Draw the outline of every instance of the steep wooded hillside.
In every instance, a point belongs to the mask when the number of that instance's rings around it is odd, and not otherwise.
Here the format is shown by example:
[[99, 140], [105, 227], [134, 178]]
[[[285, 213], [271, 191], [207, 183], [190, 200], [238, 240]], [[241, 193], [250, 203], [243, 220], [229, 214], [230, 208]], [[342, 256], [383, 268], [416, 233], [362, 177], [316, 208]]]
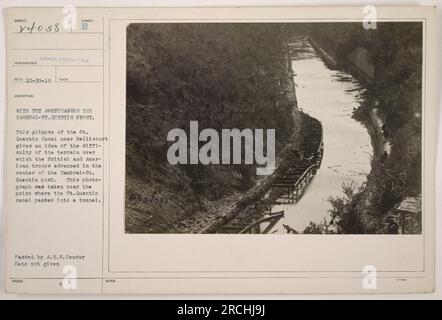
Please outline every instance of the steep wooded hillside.
[[228, 203], [230, 197], [247, 191], [256, 183], [255, 165], [170, 165], [165, 157], [170, 143], [166, 141], [168, 131], [178, 127], [188, 132], [190, 121], [198, 121], [200, 128], [213, 128], [219, 132], [224, 128], [252, 129], [261, 128], [272, 128], [276, 130], [276, 149], [278, 153], [294, 132], [294, 105], [287, 100], [287, 80], [291, 77], [288, 57], [286, 24], [132, 24], [127, 27], [127, 75], [126, 136], [126, 231], [131, 233], [166, 232], [181, 220], [199, 212], [210, 211], [215, 206]]

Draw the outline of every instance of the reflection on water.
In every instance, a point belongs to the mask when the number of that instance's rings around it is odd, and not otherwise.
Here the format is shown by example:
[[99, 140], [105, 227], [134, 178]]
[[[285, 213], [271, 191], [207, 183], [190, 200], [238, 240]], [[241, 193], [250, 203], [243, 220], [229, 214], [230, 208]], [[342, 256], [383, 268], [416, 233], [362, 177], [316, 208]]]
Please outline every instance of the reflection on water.
[[358, 108], [364, 90], [352, 76], [341, 72], [328, 69], [321, 59], [316, 55], [310, 47], [304, 47], [304, 51], [297, 59], [293, 59], [292, 66], [295, 73], [296, 92], [299, 108], [305, 112], [321, 121], [323, 127], [324, 153], [322, 164], [315, 177], [307, 188], [301, 200], [296, 204], [281, 205], [273, 207], [273, 211], [285, 210], [285, 217], [279, 221], [271, 232], [278, 233], [287, 233], [282, 224], [288, 225], [299, 232], [303, 231], [311, 221], [318, 223], [322, 222], [324, 218], [329, 219], [328, 209], [331, 207], [328, 198], [342, 195], [342, 184], [353, 182], [358, 185], [364, 183], [369, 172], [372, 152], [370, 137], [366, 128], [351, 117], [354, 108]]

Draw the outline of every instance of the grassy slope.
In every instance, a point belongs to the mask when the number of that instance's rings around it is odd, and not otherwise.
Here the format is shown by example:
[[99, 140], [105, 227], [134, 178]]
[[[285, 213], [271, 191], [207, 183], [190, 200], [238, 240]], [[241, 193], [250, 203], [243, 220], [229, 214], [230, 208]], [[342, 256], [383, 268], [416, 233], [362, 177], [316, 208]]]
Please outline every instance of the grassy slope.
[[172, 166], [166, 160], [168, 145], [166, 139], [168, 131], [173, 128], [182, 128], [186, 131], [189, 120], [198, 120], [201, 128], [277, 128], [277, 151], [281, 150], [287, 139], [292, 136], [293, 128], [292, 108], [286, 105], [278, 80], [287, 76], [284, 48], [280, 28], [270, 25], [258, 28], [242, 26], [209, 26], [192, 25], [168, 26], [130, 25], [128, 28], [126, 142], [126, 231], [130, 233], [143, 233], [188, 232], [207, 222], [207, 213], [217, 213], [236, 200], [255, 184], [254, 166], [234, 165], [213, 165], [209, 166], [193, 165]]
[[386, 233], [391, 232], [385, 218], [406, 196], [418, 196], [421, 192], [421, 95], [422, 39], [422, 27], [420, 23], [378, 23], [378, 30], [364, 30], [358, 22], [353, 24], [336, 24], [326, 27], [318, 25], [314, 26], [310, 30], [321, 43], [324, 48], [344, 63], [349, 52], [358, 45], [369, 50], [376, 72], [373, 83], [369, 89], [370, 95], [365, 98], [359, 118], [363, 121], [368, 121], [368, 111], [375, 106], [383, 111], [386, 116], [386, 124], [389, 131], [389, 142], [393, 145], [388, 159], [381, 159], [382, 154], [373, 159], [371, 172], [364, 190], [347, 190], [347, 196], [333, 201], [333, 222], [339, 233]]

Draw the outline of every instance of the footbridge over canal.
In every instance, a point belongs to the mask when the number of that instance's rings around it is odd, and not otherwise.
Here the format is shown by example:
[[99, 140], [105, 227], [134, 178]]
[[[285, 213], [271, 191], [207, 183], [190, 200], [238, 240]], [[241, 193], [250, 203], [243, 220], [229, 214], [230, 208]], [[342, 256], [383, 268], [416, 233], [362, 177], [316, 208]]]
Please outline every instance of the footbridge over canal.
[[302, 112], [303, 123], [303, 127], [301, 131], [301, 143], [295, 152], [297, 156], [293, 156], [283, 172], [279, 172], [271, 181], [265, 195], [252, 201], [246, 206], [241, 207], [241, 203], [237, 203], [238, 209], [234, 204], [231, 211], [233, 214], [227, 214], [219, 219], [202, 231], [202, 233], [269, 233], [274, 225], [285, 215], [284, 211], [272, 212], [272, 207], [282, 204], [289, 203], [294, 204], [300, 200], [304, 191], [314, 177], [321, 164], [324, 150], [322, 126], [318, 120]]

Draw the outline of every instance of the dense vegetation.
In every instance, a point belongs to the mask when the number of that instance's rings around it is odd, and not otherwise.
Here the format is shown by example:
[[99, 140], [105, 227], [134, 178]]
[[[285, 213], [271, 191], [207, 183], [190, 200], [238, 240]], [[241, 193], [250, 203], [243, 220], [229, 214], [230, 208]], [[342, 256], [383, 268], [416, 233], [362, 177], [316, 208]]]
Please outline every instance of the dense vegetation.
[[291, 136], [294, 130], [293, 109], [285, 100], [286, 82], [290, 71], [287, 64], [288, 40], [296, 34], [310, 35], [342, 65], [346, 65], [350, 51], [359, 46], [368, 51], [375, 69], [374, 80], [367, 84], [368, 92], [358, 113], [360, 121], [367, 121], [369, 111], [375, 107], [383, 111], [389, 141], [392, 147], [388, 157], [374, 156], [372, 163], [372, 170], [364, 187], [355, 189], [353, 185], [343, 185], [344, 197], [331, 199], [331, 220], [320, 223], [312, 223], [303, 233], [390, 233], [387, 217], [396, 205], [406, 197], [421, 194], [421, 165], [422, 23], [377, 23], [377, 29], [364, 30], [361, 23], [266, 24], [130, 24], [127, 29], [126, 180], [126, 232], [165, 232], [181, 218], [191, 216], [198, 212], [212, 210], [232, 194], [244, 192], [256, 183], [254, 165], [210, 166], [195, 165], [173, 166], [168, 164], [166, 158], [168, 144], [165, 137], [170, 129], [181, 128], [187, 131], [190, 120], [197, 120], [201, 128], [213, 128], [217, 130], [224, 128], [276, 128], [277, 152]]
[[387, 233], [391, 231], [386, 219], [390, 212], [400, 201], [409, 196], [417, 196], [421, 194], [421, 169], [422, 125], [421, 121], [422, 69], [422, 23], [377, 23], [377, 29], [364, 30], [360, 23], [316, 24], [308, 27], [310, 34], [344, 66], [350, 51], [359, 45], [369, 51], [372, 63], [375, 67], [375, 75], [361, 109], [366, 116], [372, 107], [380, 108], [386, 116], [385, 124], [389, 134], [388, 139], [392, 146], [389, 157], [375, 157], [372, 162], [372, 171], [369, 176], [366, 187], [362, 190], [355, 190], [354, 186], [343, 186], [345, 197], [332, 199], [331, 221], [337, 233]]
[[[167, 134], [172, 128], [181, 128], [187, 131], [191, 120], [198, 120], [200, 128], [212, 128], [219, 131], [223, 128], [276, 128], [277, 153], [293, 133], [293, 107], [284, 102], [285, 80], [289, 78], [287, 35], [287, 25], [283, 24], [130, 24], [127, 29], [127, 92], [126, 125], [126, 198], [127, 202], [126, 225], [127, 232], [166, 232], [168, 225], [173, 224], [179, 215], [190, 215], [199, 210], [205, 210], [206, 200], [215, 201], [235, 192], [247, 190], [254, 184], [254, 165], [211, 166], [197, 165], [173, 166], [168, 164], [166, 155], [169, 144], [166, 140]], [[141, 199], [165, 198], [162, 209], [152, 205], [152, 201], [141, 201]], [[158, 229], [159, 224], [166, 228]]]

